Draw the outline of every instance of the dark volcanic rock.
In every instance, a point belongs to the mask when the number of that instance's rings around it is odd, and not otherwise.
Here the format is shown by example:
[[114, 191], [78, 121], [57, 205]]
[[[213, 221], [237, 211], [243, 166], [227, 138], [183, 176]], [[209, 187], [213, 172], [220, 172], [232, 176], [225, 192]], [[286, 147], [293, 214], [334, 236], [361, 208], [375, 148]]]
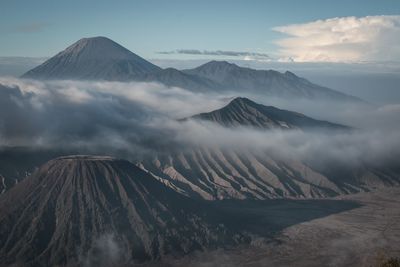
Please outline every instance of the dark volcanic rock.
[[0, 262], [5, 265], [16, 263], [32, 266], [43, 266], [70, 265], [92, 263], [100, 267], [99, 261], [103, 260], [103, 266], [155, 259], [165, 254], [182, 254], [195, 250], [232, 244], [240, 240], [240, 235], [235, 235], [222, 224], [219, 216], [203, 204], [187, 198], [168, 188], [144, 171], [128, 162], [107, 157], [81, 156], [71, 156], [54, 159], [48, 162], [32, 175], [0, 196]]

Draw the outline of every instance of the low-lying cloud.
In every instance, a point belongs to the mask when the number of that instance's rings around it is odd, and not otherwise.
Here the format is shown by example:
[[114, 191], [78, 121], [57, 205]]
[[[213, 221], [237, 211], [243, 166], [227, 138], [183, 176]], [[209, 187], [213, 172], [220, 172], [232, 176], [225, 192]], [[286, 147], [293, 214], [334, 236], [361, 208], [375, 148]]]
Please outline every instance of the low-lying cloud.
[[280, 47], [280, 53], [283, 58], [297, 62], [348, 62], [371, 61], [400, 61], [400, 15], [384, 16], [348, 17], [340, 17], [314, 21], [300, 24], [294, 24], [272, 28], [276, 31], [290, 36], [276, 42]]
[[235, 92], [231, 92], [227, 95], [194, 93], [181, 88], [166, 87], [157, 83], [139, 83], [64, 81], [48, 81], [44, 82], [6, 78], [0, 78], [0, 147], [24, 147], [89, 151], [94, 153], [121, 156], [128, 155], [132, 158], [139, 158], [150, 153], [168, 153], [174, 150], [200, 146], [206, 148], [232, 148], [239, 151], [267, 151], [274, 156], [308, 161], [317, 159], [323, 162], [341, 161], [350, 164], [368, 163], [377, 164], [393, 164], [400, 156], [399, 128], [400, 105], [391, 105], [355, 112], [353, 107], [339, 108], [333, 104], [298, 103], [267, 99], [260, 96], [251, 98], [261, 103], [297, 110], [305, 106], [312, 107], [305, 113], [318, 115], [319, 120], [329, 117], [339, 123], [355, 121], [360, 125], [348, 124], [360, 128], [351, 132], [330, 134], [317, 132], [287, 131], [268, 131], [242, 128], [228, 129], [211, 123], [191, 121], [179, 122], [177, 119], [216, 109], [227, 104]]
[[179, 119], [206, 110], [214, 109], [221, 106], [222, 102], [217, 97], [214, 101], [210, 96], [194, 93], [178, 88], [168, 87], [155, 83], [84, 82], [72, 81], [55, 81], [41, 82], [8, 78], [0, 80], [0, 146], [24, 146], [52, 148], [87, 148], [106, 153], [111, 150], [126, 149], [138, 154], [153, 147], [162, 147], [168, 142], [172, 141], [174, 135], [167, 126]]

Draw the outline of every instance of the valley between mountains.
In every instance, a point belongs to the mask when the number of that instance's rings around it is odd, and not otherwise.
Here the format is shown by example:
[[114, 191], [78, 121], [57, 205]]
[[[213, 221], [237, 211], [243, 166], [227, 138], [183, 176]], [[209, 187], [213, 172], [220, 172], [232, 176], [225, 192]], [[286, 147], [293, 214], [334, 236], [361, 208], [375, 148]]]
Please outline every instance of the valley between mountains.
[[[222, 61], [212, 61], [191, 69], [161, 68], [105, 37], [82, 38], [19, 78], [0, 78], [0, 266], [288, 266], [363, 266], [376, 261], [380, 250], [391, 256], [399, 255], [398, 198], [400, 179], [400, 150], [396, 125], [388, 116], [388, 124], [376, 124], [376, 118], [382, 118], [387, 111], [361, 99], [311, 82], [289, 71], [257, 70]], [[306, 113], [293, 107], [306, 106]]]

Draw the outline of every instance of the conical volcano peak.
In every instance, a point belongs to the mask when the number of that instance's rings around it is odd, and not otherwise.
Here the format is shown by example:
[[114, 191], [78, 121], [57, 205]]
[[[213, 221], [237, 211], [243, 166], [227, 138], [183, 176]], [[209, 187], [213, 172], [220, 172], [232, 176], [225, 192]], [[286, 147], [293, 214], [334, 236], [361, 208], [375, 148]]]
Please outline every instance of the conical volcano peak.
[[97, 36], [93, 37], [88, 37], [82, 38], [75, 43], [85, 43], [102, 42], [110, 42], [115, 43], [114, 41], [104, 36]]
[[43, 79], [49, 79], [106, 80], [116, 80], [121, 81], [128, 80], [141, 79], [144, 75], [155, 72], [160, 71], [161, 68], [149, 62], [110, 39], [106, 37], [92, 37], [90, 38], [82, 38], [42, 64], [24, 74], [22, 78]]
[[75, 45], [84, 46], [90, 44], [110, 43], [112, 43], [116, 44], [114, 41], [106, 37], [102, 36], [96, 36], [94, 37], [88, 37], [82, 38], [77, 41], [72, 45], [71, 46]]
[[76, 56], [85, 57], [85, 59], [96, 59], [100, 57], [103, 57], [115, 59], [135, 59], [139, 57], [137, 56], [127, 49], [117, 43], [106, 37], [98, 36], [100, 37], [95, 37], [83, 38], [79, 40], [58, 54], [58, 56], [67, 54], [71, 54]]

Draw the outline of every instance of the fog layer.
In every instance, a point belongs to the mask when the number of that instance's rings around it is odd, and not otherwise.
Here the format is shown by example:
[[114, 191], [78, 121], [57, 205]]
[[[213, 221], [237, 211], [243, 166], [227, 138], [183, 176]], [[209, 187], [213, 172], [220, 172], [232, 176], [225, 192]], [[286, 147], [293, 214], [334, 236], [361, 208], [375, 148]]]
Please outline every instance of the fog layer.
[[[180, 148], [186, 148], [192, 146], [214, 147], [218, 146], [239, 149], [257, 149], [266, 150], [279, 156], [305, 160], [322, 159], [326, 161], [339, 160], [348, 164], [367, 162], [375, 164], [395, 164], [399, 154], [400, 103], [383, 106], [360, 107], [332, 103], [314, 102], [305, 100], [289, 101], [282, 99], [272, 99], [257, 95], [248, 95], [244, 92], [232, 92], [221, 94], [210, 94], [194, 93], [181, 88], [171, 88], [155, 83], [143, 83], [52, 81], [43, 82], [10, 78], [0, 78], [0, 148], [17, 146], [35, 148], [84, 150], [99, 154], [130, 155], [135, 158], [147, 153], [163, 153]], [[291, 131], [269, 131], [250, 129], [229, 129], [210, 123], [192, 121], [180, 122], [176, 119], [187, 117], [197, 113], [211, 111], [226, 105], [235, 96], [247, 96], [258, 103], [301, 112], [309, 116], [355, 127], [354, 131], [342, 133], [330, 133]]]

